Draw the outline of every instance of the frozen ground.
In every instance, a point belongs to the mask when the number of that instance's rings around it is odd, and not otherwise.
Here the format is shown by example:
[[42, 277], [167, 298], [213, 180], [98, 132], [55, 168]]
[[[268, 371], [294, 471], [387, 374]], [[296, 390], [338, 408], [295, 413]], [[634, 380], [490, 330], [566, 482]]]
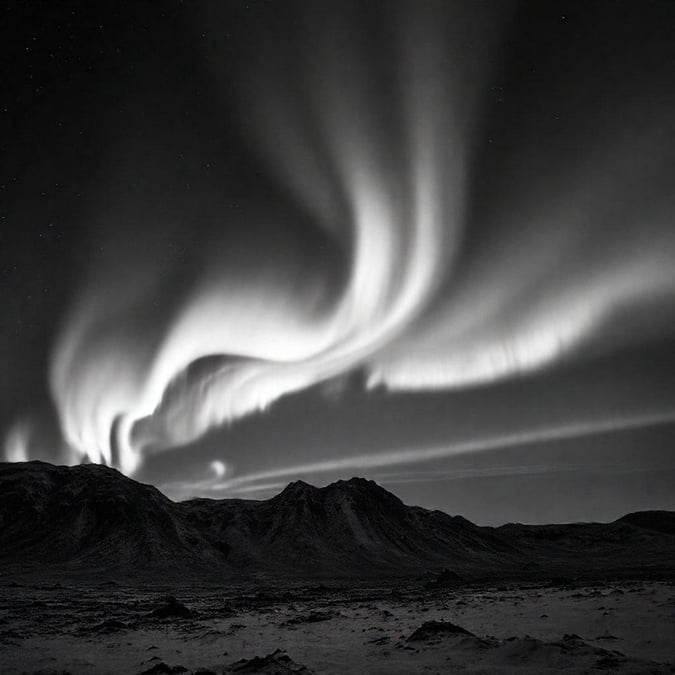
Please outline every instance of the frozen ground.
[[[89, 674], [163, 672], [362, 673], [600, 673], [675, 673], [675, 584], [667, 582], [557, 582], [462, 586], [455, 588], [425, 590], [423, 581], [406, 584], [301, 586], [268, 584], [251, 587], [144, 586], [131, 588], [109, 582], [94, 584], [7, 582], [0, 589], [0, 671], [4, 675], [27, 672]], [[251, 660], [273, 654], [277, 650], [285, 651], [267, 659]]]

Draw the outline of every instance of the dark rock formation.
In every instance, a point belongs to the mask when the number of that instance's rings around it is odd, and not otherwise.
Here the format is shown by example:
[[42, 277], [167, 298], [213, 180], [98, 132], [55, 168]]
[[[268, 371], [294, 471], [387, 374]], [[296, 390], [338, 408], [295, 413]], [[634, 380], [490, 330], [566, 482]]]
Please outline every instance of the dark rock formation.
[[479, 527], [463, 518], [403, 504], [398, 498], [373, 482], [358, 477], [317, 488], [300, 481], [289, 484], [279, 495], [266, 501], [195, 499], [180, 503], [172, 502], [152, 486], [140, 484], [109, 468], [96, 465], [65, 467], [40, 462], [0, 463], [0, 570], [25, 572], [49, 570], [96, 574], [99, 585], [104, 579], [135, 576], [155, 580], [248, 577], [254, 574], [308, 578], [325, 578], [418, 576], [430, 567], [444, 570], [427, 588], [444, 589], [479, 578], [523, 578], [615, 573], [668, 575], [675, 569], [675, 536], [671, 532], [672, 514], [665, 512], [636, 513], [609, 524], [586, 523], [542, 526], [508, 525], [499, 528]]
[[295, 662], [283, 651], [278, 649], [274, 652], [266, 656], [262, 657], [257, 656], [251, 659], [243, 659], [231, 665], [225, 672], [234, 673], [255, 673], [267, 675], [285, 675], [288, 673], [299, 673], [303, 675], [310, 675], [313, 673], [304, 666]]
[[475, 635], [462, 627], [447, 621], [437, 621], [434, 620], [425, 622], [418, 628], [407, 638], [406, 642], [426, 641], [450, 635], [457, 635], [475, 637]]

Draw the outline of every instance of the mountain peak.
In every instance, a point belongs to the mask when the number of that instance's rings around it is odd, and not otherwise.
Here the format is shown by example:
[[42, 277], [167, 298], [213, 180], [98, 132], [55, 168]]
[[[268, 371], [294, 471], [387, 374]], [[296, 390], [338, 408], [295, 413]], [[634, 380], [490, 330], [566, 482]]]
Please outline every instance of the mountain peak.
[[314, 495], [319, 493], [320, 489], [302, 480], [298, 480], [289, 483], [277, 496], [278, 498], [285, 497], [296, 499], [305, 495]]
[[301, 501], [305, 499], [323, 499], [338, 495], [342, 498], [350, 496], [362, 499], [385, 501], [403, 505], [398, 498], [374, 481], [355, 476], [349, 479], [336, 481], [324, 487], [320, 488], [301, 480], [291, 482], [273, 499], [280, 499], [294, 501]]
[[403, 506], [403, 504], [399, 498], [374, 481], [359, 477], [353, 477], [347, 480], [339, 480], [331, 484], [324, 488], [327, 492], [334, 493], [336, 492], [346, 494], [356, 495], [369, 500], [384, 501], [388, 503]]
[[317, 487], [302, 480], [291, 481], [277, 496], [288, 495], [298, 496], [304, 494], [311, 494], [315, 495], [327, 491], [350, 489], [358, 489], [366, 491], [372, 490], [388, 492], [374, 481], [355, 476], [349, 479], [336, 481], [322, 488]]
[[355, 476], [347, 480], [339, 480], [330, 485], [344, 485], [350, 487], [380, 487], [375, 481], [369, 480], [362, 477]]

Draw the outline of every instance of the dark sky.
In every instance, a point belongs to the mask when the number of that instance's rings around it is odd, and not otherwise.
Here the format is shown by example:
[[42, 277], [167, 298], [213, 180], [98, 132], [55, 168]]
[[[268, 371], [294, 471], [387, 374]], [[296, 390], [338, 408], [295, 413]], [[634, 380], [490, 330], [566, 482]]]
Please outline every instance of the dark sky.
[[0, 22], [2, 53], [0, 184], [0, 423], [6, 460], [105, 461], [179, 499], [193, 495], [267, 498], [298, 477], [320, 485], [356, 474], [373, 478], [408, 502], [461, 514], [480, 523], [608, 520], [639, 508], [675, 508], [675, 63], [675, 4], [671, 2], [262, 2], [17, 2], [2, 3]]

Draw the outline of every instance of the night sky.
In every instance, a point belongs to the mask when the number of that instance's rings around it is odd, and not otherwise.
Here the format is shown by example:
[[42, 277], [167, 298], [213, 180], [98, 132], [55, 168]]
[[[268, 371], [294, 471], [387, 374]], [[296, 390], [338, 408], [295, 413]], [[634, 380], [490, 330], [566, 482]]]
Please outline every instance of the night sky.
[[460, 514], [481, 524], [612, 519], [634, 510], [675, 506], [675, 2], [637, 2], [336, 2], [209, 1], [17, 2], [2, 3], [0, 29], [3, 56], [0, 95], [0, 432], [5, 460], [107, 463], [179, 500], [191, 496], [267, 498], [296, 478], [320, 485], [355, 475], [373, 478], [407, 502]]

